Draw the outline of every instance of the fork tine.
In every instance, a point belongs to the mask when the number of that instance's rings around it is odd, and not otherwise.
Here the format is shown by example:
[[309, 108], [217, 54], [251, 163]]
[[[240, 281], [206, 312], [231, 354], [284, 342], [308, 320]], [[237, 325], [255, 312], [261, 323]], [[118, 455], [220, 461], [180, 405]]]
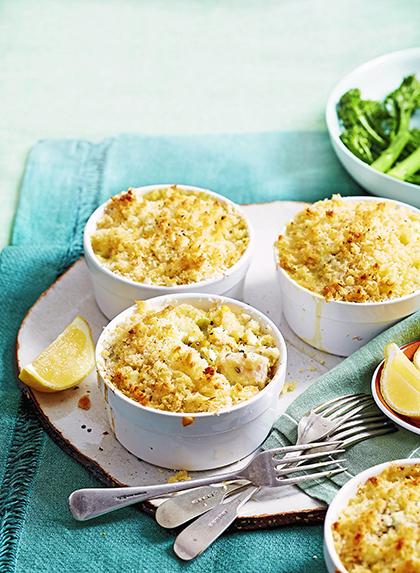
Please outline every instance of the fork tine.
[[297, 462], [301, 463], [308, 460], [311, 460], [333, 455], [346, 451], [342, 448], [338, 449], [318, 452], [314, 453], [305, 454], [300, 456], [289, 457], [281, 459], [276, 459], [278, 458], [273, 457], [273, 462], [275, 462], [276, 467], [283, 465], [288, 465], [292, 463]]
[[382, 427], [390, 427], [395, 425], [389, 420], [384, 419], [380, 419], [376, 421], [365, 422], [367, 423], [359, 422], [355, 423], [357, 424], [351, 422], [342, 426], [337, 430], [336, 435], [340, 435], [340, 439], [344, 439], [351, 435], [362, 431], [381, 428]]
[[330, 420], [335, 420], [335, 422], [326, 435], [328, 437], [331, 435], [346, 422], [354, 417], [357, 413], [361, 413], [366, 407], [366, 403], [362, 403], [362, 404], [349, 410], [345, 414], [338, 416], [335, 414], [329, 417]]
[[[327, 416], [331, 419], [334, 419], [349, 412], [354, 410], [354, 408], [358, 407], [362, 409], [367, 407], [371, 404], [375, 404], [373, 400], [370, 396], [361, 396], [348, 401], [344, 404], [333, 405], [328, 408], [322, 412], [322, 416]], [[362, 408], [359, 406], [363, 406]]]
[[342, 467], [335, 470], [329, 470], [309, 475], [298, 476], [294, 478], [278, 478], [279, 485], [292, 485], [301, 483], [306, 481], [319, 479], [324, 478], [328, 478], [332, 476], [347, 470], [347, 467]]
[[363, 413], [359, 413], [354, 416], [354, 419], [358, 419], [362, 418], [365, 419], [373, 417], [378, 417], [388, 418], [377, 408], [376, 403], [373, 407], [372, 405], [372, 410], [371, 412]]
[[339, 459], [333, 459], [322, 462], [311, 464], [301, 465], [290, 468], [286, 468], [278, 470], [276, 470], [276, 475], [278, 476], [291, 474], [308, 470], [310, 470], [331, 465], [335, 465], [341, 462], [345, 462], [348, 461], [344, 458]]
[[335, 426], [330, 430], [329, 435], [333, 431], [338, 427], [339, 427], [347, 421], [353, 418], [356, 414], [361, 412], [366, 409], [366, 404], [362, 404], [351, 409], [344, 414], [340, 415], [333, 414], [329, 419], [336, 422]]
[[[336, 446], [341, 445], [341, 440], [327, 440], [329, 441], [312, 442], [314, 443], [286, 446], [270, 449], [261, 453], [266, 454], [270, 453], [274, 455], [281, 453], [285, 453], [299, 451], [304, 451], [320, 447]], [[298, 458], [301, 459], [301, 457]]]
[[[345, 423], [341, 424], [340, 429], [348, 428], [354, 426], [367, 423], [384, 422], [388, 422], [390, 421], [386, 416], [381, 413], [368, 416], [364, 416], [363, 414], [359, 413], [354, 416], [349, 420]], [[335, 433], [332, 431], [331, 435]]]
[[308, 413], [312, 411], [312, 412], [319, 413], [323, 411], [326, 407], [336, 403], [344, 403], [348, 401], [357, 397], [365, 396], [367, 394], [358, 393], [356, 394], [352, 394], [344, 395], [334, 398], [323, 403], [311, 409]]
[[362, 434], [380, 429], [384, 429], [394, 427], [390, 424], [378, 424], [380, 425], [366, 426], [359, 426], [356, 428], [351, 428], [347, 430], [340, 432], [340, 436], [343, 440], [347, 440], [347, 439], [357, 435]]
[[[354, 407], [342, 415], [337, 417], [334, 415], [327, 418], [332, 424], [329, 428], [324, 435], [325, 437], [330, 438], [337, 430], [341, 428], [344, 423], [353, 418], [354, 415], [364, 410], [366, 406], [364, 401], [361, 405]], [[320, 414], [323, 416], [325, 414]]]
[[374, 430], [369, 430], [356, 435], [349, 438], [345, 439], [343, 443], [343, 447], [347, 448], [352, 446], [366, 439], [398, 431], [398, 428], [395, 426], [391, 426], [380, 429]]
[[346, 407], [341, 408], [330, 415], [328, 419], [333, 419], [333, 420], [346, 415], [349, 413], [353, 416], [357, 415], [361, 416], [366, 414], [369, 415], [376, 411], [377, 408], [372, 398], [363, 400], [361, 399], [359, 403], [356, 402]]

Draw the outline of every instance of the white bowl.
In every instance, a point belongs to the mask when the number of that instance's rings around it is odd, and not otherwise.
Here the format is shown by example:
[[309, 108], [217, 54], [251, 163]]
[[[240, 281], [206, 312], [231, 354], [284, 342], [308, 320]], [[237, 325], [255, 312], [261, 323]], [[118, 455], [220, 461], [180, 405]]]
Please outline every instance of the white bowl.
[[336, 551], [332, 533], [332, 526], [337, 520], [340, 514], [347, 506], [350, 499], [356, 495], [359, 486], [367, 481], [371, 477], [379, 474], [387, 467], [391, 465], [414, 465], [420, 463], [420, 458], [413, 458], [409, 459], [403, 459], [386, 462], [372, 467], [356, 475], [343, 486], [336, 495], [329, 506], [326, 516], [324, 526], [324, 557], [329, 573], [347, 573]]
[[[96, 356], [99, 386], [106, 402], [111, 425], [117, 439], [125, 448], [138, 457], [148, 462], [159, 466], [173, 469], [202, 470], [215, 468], [230, 464], [248, 455], [261, 445], [269, 433], [276, 418], [278, 401], [285, 379], [287, 355], [284, 339], [274, 323], [257, 310], [243, 303], [222, 296], [193, 294], [180, 294], [163, 296], [148, 300], [148, 304], [153, 308], [158, 308], [167, 304], [186, 303], [206, 309], [217, 300], [232, 308], [244, 311], [257, 321], [265, 326], [275, 339], [280, 352], [280, 362], [273, 378], [264, 389], [247, 401], [242, 402], [228, 410], [215, 413], [174, 413], [145, 407], [125, 395], [106, 379], [103, 370], [103, 359], [101, 355], [104, 343], [114, 328], [131, 314], [135, 307], [127, 309], [111, 321], [99, 338], [96, 349]], [[185, 417], [194, 419], [193, 423], [184, 426], [182, 421]]]
[[[399, 320], [415, 312], [420, 309], [420, 290], [406, 296], [381, 302], [368, 302], [362, 303], [338, 301], [330, 301], [298, 284], [278, 263], [277, 253], [275, 248], [275, 255], [277, 274], [281, 289], [283, 311], [288, 324], [297, 335], [310, 345], [321, 350], [340, 356], [348, 356], [358, 349], [378, 334]], [[347, 201], [391, 201], [374, 197], [343, 197]], [[392, 202], [402, 205], [420, 213], [416, 208], [397, 201]]]
[[[217, 276], [201, 282], [184, 285], [162, 286], [140, 283], [112, 272], [103, 265], [94, 254], [91, 243], [91, 236], [95, 232], [97, 223], [102, 217], [107, 202], [96, 209], [87, 222], [84, 233], [84, 248], [85, 258], [91, 277], [95, 296], [98, 306], [107, 318], [113, 318], [123, 310], [132, 305], [135, 300], [142, 300], [167, 294], [196, 292], [230, 296], [234, 298], [242, 298], [244, 280], [251, 261], [254, 242], [254, 233], [247, 217], [235, 203], [216, 193], [202, 188], [183, 185], [177, 185], [178, 188], [187, 191], [196, 191], [205, 193], [233, 206], [241, 215], [246, 223], [249, 235], [249, 244], [241, 257], [233, 266]], [[141, 187], [132, 190], [137, 194], [144, 194], [154, 190], [169, 187], [169, 184], [160, 184]]]
[[[332, 144], [339, 160], [355, 181], [372, 194], [402, 201], [420, 208], [420, 186], [401, 181], [377, 171], [355, 156], [343, 143], [340, 139], [341, 128], [336, 110], [337, 103], [342, 95], [351, 88], [360, 88], [363, 98], [370, 99], [381, 99], [396, 88], [405, 76], [415, 74], [420, 78], [420, 48], [414, 48], [384, 55], [368, 62], [354, 70], [342, 79], [335, 87], [329, 97], [326, 109], [326, 122]], [[411, 124], [420, 127], [420, 115], [418, 111]]]

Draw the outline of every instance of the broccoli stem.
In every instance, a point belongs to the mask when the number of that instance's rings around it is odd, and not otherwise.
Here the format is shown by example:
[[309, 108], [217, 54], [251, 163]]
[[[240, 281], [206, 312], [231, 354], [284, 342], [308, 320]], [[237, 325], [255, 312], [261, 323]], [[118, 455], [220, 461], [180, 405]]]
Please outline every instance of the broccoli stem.
[[410, 138], [408, 131], [396, 136], [390, 146], [384, 151], [381, 154], [370, 166], [380, 172], [387, 172], [396, 160], [408, 142]]
[[363, 114], [359, 114], [358, 117], [361, 124], [372, 138], [380, 144], [385, 144], [385, 140], [371, 127], [368, 120]]
[[400, 126], [396, 135], [391, 143], [371, 165], [371, 167], [381, 172], [387, 172], [398, 158], [404, 148], [410, 139], [409, 125], [411, 113], [405, 113], [401, 115]]
[[399, 163], [389, 171], [386, 173], [389, 175], [396, 178], [401, 180], [405, 180], [409, 177], [417, 172], [420, 168], [420, 147], [419, 147], [405, 159]]

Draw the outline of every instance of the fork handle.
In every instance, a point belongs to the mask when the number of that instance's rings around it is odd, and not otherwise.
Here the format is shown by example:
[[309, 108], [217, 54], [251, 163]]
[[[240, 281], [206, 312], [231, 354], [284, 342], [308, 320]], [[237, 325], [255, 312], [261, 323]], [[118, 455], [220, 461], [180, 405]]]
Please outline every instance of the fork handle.
[[69, 497], [68, 501], [70, 510], [74, 518], [79, 521], [83, 521], [150, 499], [165, 496], [175, 492], [181, 491], [195, 487], [219, 483], [227, 480], [236, 477], [236, 472], [229, 472], [210, 477], [191, 480], [170, 484], [131, 487], [111, 488], [91, 488], [76, 490]]
[[236, 490], [245, 487], [242, 482], [234, 482], [230, 485], [208, 486], [204, 486], [187, 491], [171, 497], [163, 501], [159, 506], [156, 512], [155, 518], [158, 524], [165, 528], [175, 528], [209, 511], [223, 501], [227, 495]]
[[249, 486], [239, 494], [235, 495], [225, 503], [220, 504], [197, 519], [190, 525], [183, 530], [177, 537], [174, 544], [174, 551], [177, 556], [182, 559], [188, 561], [198, 556], [214, 542], [233, 522], [236, 518], [240, 507], [246, 503], [259, 488], [255, 486]]

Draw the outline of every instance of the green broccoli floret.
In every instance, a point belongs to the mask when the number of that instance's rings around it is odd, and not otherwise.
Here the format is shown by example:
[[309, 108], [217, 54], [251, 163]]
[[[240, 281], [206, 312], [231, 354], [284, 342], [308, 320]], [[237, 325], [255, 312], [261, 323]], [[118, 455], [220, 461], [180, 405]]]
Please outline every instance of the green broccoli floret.
[[403, 81], [400, 86], [385, 99], [385, 104], [390, 114], [398, 123], [398, 128], [393, 136], [391, 134], [391, 143], [371, 165], [375, 169], [382, 172], [387, 172], [397, 160], [404, 148], [410, 140], [410, 134], [409, 127], [411, 116], [420, 103], [420, 84], [415, 76], [407, 76]]
[[420, 129], [410, 129], [410, 120], [416, 109], [420, 107], [420, 82], [412, 75], [405, 78], [399, 87], [387, 96], [384, 101], [362, 100], [360, 89], [351, 89], [342, 96], [337, 106], [337, 113], [344, 129], [340, 137], [344, 144], [359, 158], [381, 172], [385, 172], [393, 177], [415, 183], [419, 183], [420, 169]]
[[387, 140], [382, 131], [381, 122], [389, 115], [386, 109], [381, 102], [361, 99], [361, 93], [359, 89], [352, 89], [347, 92], [341, 97], [337, 106], [337, 112], [340, 119], [346, 129], [350, 129], [357, 126], [365, 131], [367, 137], [381, 146], [386, 147]]
[[364, 128], [360, 125], [355, 125], [350, 127], [343, 132], [340, 137], [343, 142], [350, 151], [366, 163], [371, 164], [376, 157], [372, 149], [372, 143]]

